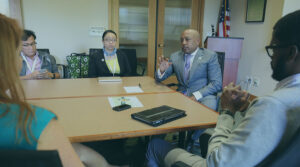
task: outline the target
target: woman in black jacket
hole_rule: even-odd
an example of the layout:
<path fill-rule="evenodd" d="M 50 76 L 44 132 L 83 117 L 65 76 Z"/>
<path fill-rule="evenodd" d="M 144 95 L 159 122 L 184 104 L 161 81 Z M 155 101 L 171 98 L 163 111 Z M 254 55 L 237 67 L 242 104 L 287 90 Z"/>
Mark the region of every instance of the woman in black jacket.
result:
<path fill-rule="evenodd" d="M 115 48 L 117 40 L 117 35 L 114 31 L 110 30 L 107 30 L 103 33 L 102 40 L 104 48 L 98 51 L 99 52 L 90 53 L 89 68 L 89 72 L 88 76 L 91 77 L 114 76 L 130 76 L 131 74 L 131 70 L 128 58 L 127 57 L 121 50 Z"/>

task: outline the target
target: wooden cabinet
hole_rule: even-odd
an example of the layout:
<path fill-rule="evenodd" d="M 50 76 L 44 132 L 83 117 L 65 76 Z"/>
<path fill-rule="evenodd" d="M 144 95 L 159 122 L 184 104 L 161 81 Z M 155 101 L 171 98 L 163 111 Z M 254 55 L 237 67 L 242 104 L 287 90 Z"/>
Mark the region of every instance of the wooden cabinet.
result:
<path fill-rule="evenodd" d="M 230 38 L 218 37 L 207 37 L 205 41 L 204 47 L 210 50 L 218 52 L 224 52 L 225 54 L 224 70 L 223 79 L 223 87 L 227 85 L 231 82 L 236 82 L 238 71 L 238 66 L 239 60 L 241 56 L 243 40 L 245 38 L 228 37 Z"/>

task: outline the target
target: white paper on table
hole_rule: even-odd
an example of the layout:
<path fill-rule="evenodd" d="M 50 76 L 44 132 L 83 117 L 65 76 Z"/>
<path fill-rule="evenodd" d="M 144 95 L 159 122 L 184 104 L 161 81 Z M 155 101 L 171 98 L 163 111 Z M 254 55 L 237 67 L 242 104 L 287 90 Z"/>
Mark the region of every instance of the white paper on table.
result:
<path fill-rule="evenodd" d="M 108 97 L 109 102 L 112 108 L 113 107 L 123 104 L 122 103 L 122 102 L 126 104 L 127 104 L 131 105 L 132 109 L 134 107 L 143 107 L 143 105 L 138 99 L 136 96 L 124 96 L 122 97 Z"/>
<path fill-rule="evenodd" d="M 128 93 L 141 93 L 144 91 L 138 86 L 127 86 L 129 87 L 124 87 L 125 91 Z"/>

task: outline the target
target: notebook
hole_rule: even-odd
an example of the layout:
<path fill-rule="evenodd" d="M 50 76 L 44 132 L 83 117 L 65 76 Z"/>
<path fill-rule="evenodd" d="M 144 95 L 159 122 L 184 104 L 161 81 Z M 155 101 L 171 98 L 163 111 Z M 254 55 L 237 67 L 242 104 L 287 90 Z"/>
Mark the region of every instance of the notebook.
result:
<path fill-rule="evenodd" d="M 99 83 L 112 82 L 122 82 L 122 79 L 119 77 L 98 77 L 98 81 Z"/>
<path fill-rule="evenodd" d="M 184 110 L 182 110 L 170 107 L 166 105 L 164 105 L 159 107 L 158 107 L 142 111 L 137 113 L 131 114 L 131 117 L 134 119 L 150 125 L 155 127 L 166 123 L 180 118 L 186 116 L 186 114 Z"/>

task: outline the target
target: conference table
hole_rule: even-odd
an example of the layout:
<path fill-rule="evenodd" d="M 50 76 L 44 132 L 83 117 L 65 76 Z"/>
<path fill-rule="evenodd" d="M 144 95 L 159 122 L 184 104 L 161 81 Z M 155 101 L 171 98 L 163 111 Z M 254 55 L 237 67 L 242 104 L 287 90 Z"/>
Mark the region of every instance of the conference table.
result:
<path fill-rule="evenodd" d="M 59 123 L 63 126 L 65 133 L 69 138 L 71 142 L 81 142 L 107 140 L 152 135 L 196 129 L 214 127 L 217 121 L 218 113 L 161 84 L 156 82 L 152 77 L 123 77 L 122 82 L 114 83 L 98 83 L 98 78 L 74 79 L 38 80 L 26 80 L 22 81 L 27 99 L 29 103 L 49 109 L 57 115 Z M 156 107 L 166 105 L 186 111 L 187 116 L 157 127 L 153 127 L 138 121 L 132 119 L 130 114 Z M 143 104 L 143 107 L 137 107 L 118 112 L 112 110 L 108 98 L 118 96 L 132 96 L 137 97 L 139 101 Z M 142 93 L 126 93 L 123 86 L 140 86 L 143 91 Z"/>
<path fill-rule="evenodd" d="M 99 83 L 97 78 L 72 79 L 66 79 L 44 80 L 21 80 L 25 91 L 26 97 L 29 100 L 45 99 L 66 98 L 70 98 L 103 96 L 124 95 L 128 95 L 123 87 L 126 86 L 140 86 L 144 94 L 151 93 L 170 93 L 175 91 L 160 83 L 156 82 L 153 78 L 149 77 L 122 77 L 122 82 L 103 82 Z"/>

